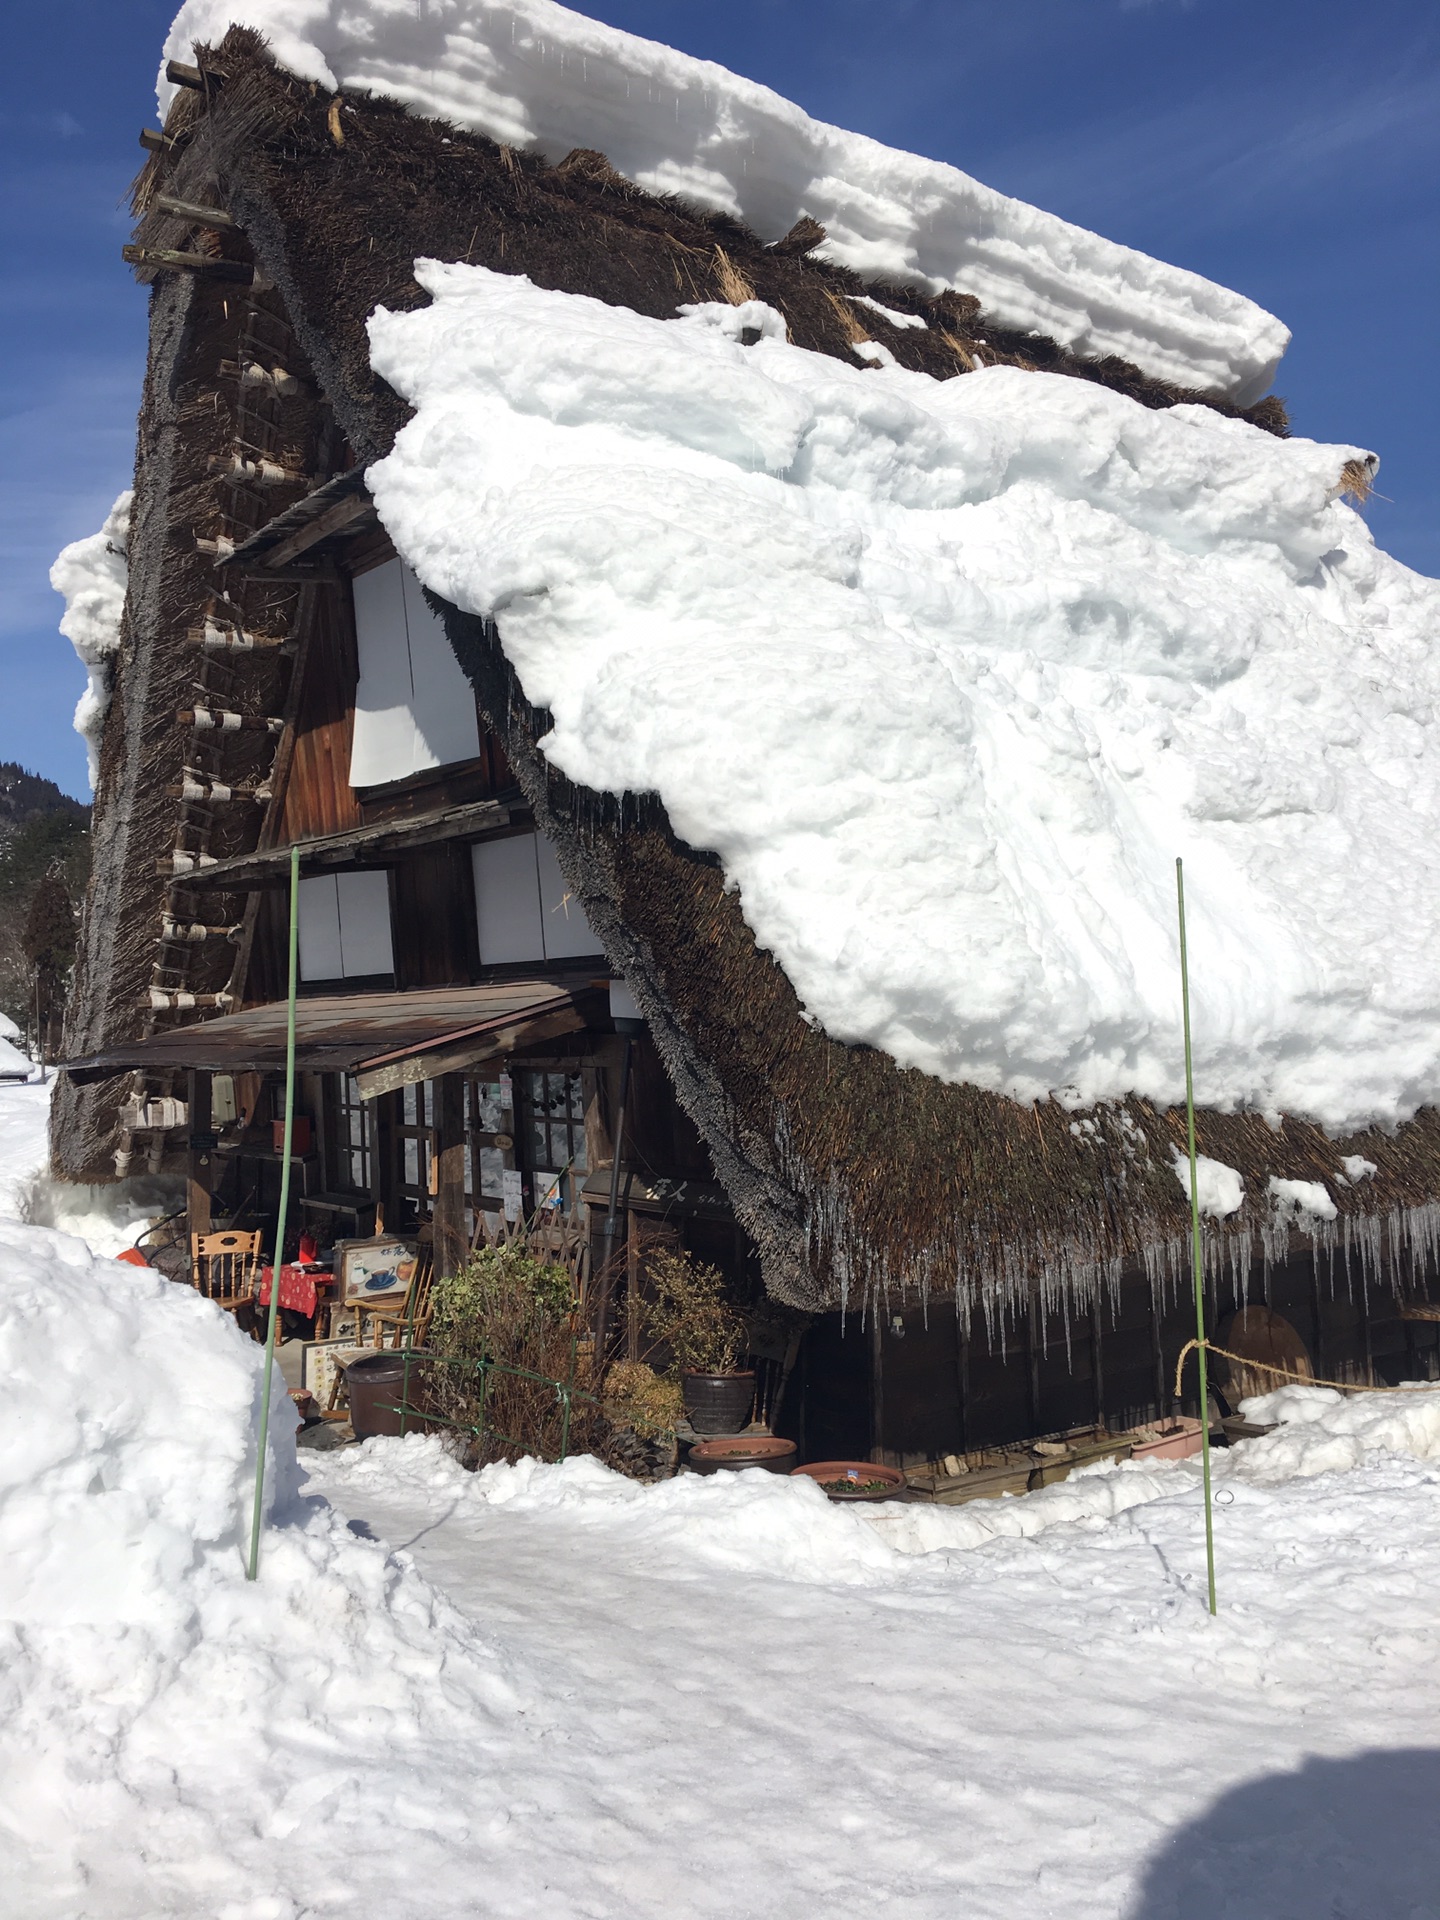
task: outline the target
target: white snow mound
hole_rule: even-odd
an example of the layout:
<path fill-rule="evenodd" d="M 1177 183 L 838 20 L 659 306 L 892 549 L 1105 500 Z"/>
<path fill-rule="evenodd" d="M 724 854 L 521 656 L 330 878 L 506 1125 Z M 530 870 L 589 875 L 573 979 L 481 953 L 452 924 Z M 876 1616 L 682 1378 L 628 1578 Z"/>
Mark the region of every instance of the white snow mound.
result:
<path fill-rule="evenodd" d="M 601 791 L 656 790 L 682 838 L 719 856 L 752 928 L 831 1035 L 881 1047 L 902 1064 L 1019 1097 L 1180 1099 L 1183 1091 L 1173 858 L 1185 855 L 1190 904 L 1197 1094 L 1204 1104 L 1291 1111 L 1337 1127 L 1401 1119 L 1440 1095 L 1439 587 L 1381 553 L 1337 491 L 1355 448 L 1279 439 L 1198 406 L 1154 411 L 1079 379 L 997 368 L 942 382 L 897 368 L 861 368 L 785 344 L 778 321 L 750 348 L 738 343 L 734 309 L 707 305 L 665 322 L 475 267 L 419 262 L 429 308 L 371 318 L 372 364 L 417 410 L 370 479 L 385 526 L 423 583 L 464 609 L 493 616 L 528 697 L 554 714 L 545 751 L 570 778 Z"/>
<path fill-rule="evenodd" d="M 121 621 L 128 582 L 127 547 L 132 494 L 128 489 L 117 498 L 100 531 L 64 547 L 50 569 L 50 585 L 66 599 L 66 610 L 59 623 L 61 633 L 70 640 L 90 677 L 74 713 L 74 728 L 85 739 L 92 791 L 96 783 L 100 739 L 110 699 L 113 659 L 120 642 Z"/>
<path fill-rule="evenodd" d="M 237 1807 L 283 1834 L 287 1793 L 349 1831 L 347 1845 L 361 1852 L 373 1841 L 376 1807 L 366 1777 L 383 1770 L 382 1803 L 396 1797 L 405 1764 L 506 1706 L 510 1694 L 493 1657 L 420 1577 L 353 1533 L 322 1501 L 300 1499 L 292 1406 L 277 1379 L 270 1436 L 269 1509 L 259 1582 L 245 1580 L 262 1354 L 217 1307 L 153 1272 L 94 1258 L 80 1240 L 0 1221 L 0 1834 L 12 1875 L 27 1862 L 11 1912 L 93 1914 L 219 1913 L 246 1889 L 245 1872 L 219 1837 Z"/>
<path fill-rule="evenodd" d="M 805 213 L 828 229 L 823 253 L 870 278 L 971 292 L 1001 324 L 1043 334 L 1084 355 L 1118 354 L 1161 379 L 1250 401 L 1264 393 L 1290 336 L 1280 322 L 1241 296 L 990 189 L 952 166 L 905 153 L 818 121 L 784 98 L 717 65 L 602 24 L 547 0 L 428 0 L 418 7 L 389 0 L 185 0 L 166 39 L 164 56 L 190 60 L 196 44 L 216 45 L 232 22 L 266 34 L 278 63 L 299 76 L 348 93 L 383 95 L 426 117 L 439 118 L 557 160 L 577 146 L 602 150 L 618 170 L 645 188 L 738 216 L 765 240 L 777 240 Z M 162 66 L 158 97 L 163 116 L 174 93 Z"/>

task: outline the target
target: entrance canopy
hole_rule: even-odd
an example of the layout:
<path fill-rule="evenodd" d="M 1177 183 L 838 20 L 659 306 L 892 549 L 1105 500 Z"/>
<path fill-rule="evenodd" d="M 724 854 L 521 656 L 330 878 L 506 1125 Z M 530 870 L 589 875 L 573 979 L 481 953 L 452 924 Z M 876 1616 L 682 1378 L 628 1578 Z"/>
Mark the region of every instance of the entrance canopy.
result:
<path fill-rule="evenodd" d="M 605 989 L 530 980 L 476 987 L 332 995 L 300 999 L 296 1011 L 296 1059 L 299 1070 L 354 1073 L 364 1099 L 413 1083 L 470 1068 L 514 1050 L 583 1029 L 593 1018 L 606 1019 Z M 229 1073 L 282 1070 L 285 1066 L 287 1007 L 283 1000 L 126 1043 L 63 1065 L 74 1080 L 83 1083 L 133 1068 L 166 1067 Z"/>

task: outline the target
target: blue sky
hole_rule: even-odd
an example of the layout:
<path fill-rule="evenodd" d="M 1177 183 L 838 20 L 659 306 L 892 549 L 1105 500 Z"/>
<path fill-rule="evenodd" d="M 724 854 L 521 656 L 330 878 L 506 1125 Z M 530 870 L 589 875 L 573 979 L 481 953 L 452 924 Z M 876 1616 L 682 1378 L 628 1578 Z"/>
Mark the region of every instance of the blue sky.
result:
<path fill-rule="evenodd" d="M 1440 398 L 1433 317 L 1440 303 L 1440 12 L 1409 0 L 1103 0 L 687 0 L 597 0 L 583 11 L 752 75 L 800 102 L 810 113 L 959 165 L 996 187 L 1240 289 L 1283 317 L 1296 336 L 1277 381 L 1299 433 L 1374 447 L 1383 460 L 1370 518 L 1379 541 L 1419 570 L 1440 575 Z M 119 259 L 127 224 L 120 202 L 141 158 L 135 136 L 154 117 L 153 74 L 172 5 L 139 0 L 22 0 L 10 13 L 0 112 L 0 759 L 16 759 L 84 796 L 85 755 L 69 719 L 85 677 L 54 624 L 61 607 L 47 583 L 49 561 L 62 543 L 94 530 L 130 475 L 144 351 L 145 300 Z"/>

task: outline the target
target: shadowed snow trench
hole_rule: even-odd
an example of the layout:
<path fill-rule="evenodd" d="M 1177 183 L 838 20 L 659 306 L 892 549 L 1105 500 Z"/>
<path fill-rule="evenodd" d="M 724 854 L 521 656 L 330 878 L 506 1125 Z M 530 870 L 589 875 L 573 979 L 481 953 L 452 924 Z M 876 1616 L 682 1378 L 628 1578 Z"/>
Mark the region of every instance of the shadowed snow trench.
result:
<path fill-rule="evenodd" d="M 584 1461 L 462 1476 L 431 1441 L 383 1442 L 317 1463 L 316 1481 L 338 1507 L 404 1554 L 527 1674 L 526 1736 L 505 1752 L 490 1829 L 479 1844 L 511 1886 L 546 1884 L 554 1912 L 598 1914 L 856 1915 L 1103 1915 L 1128 1920 L 1281 1920 L 1431 1916 L 1440 1848 L 1423 1813 L 1440 1755 L 1382 1751 L 1424 1745 L 1440 1689 L 1424 1597 L 1440 1567 L 1435 1467 L 1397 1459 L 1273 1487 L 1237 1483 L 1221 1490 L 1221 1618 L 1204 1616 L 1201 1520 L 1191 1474 L 1174 1472 L 1175 1491 L 1104 1519 L 1066 1520 L 1081 1503 L 1037 1508 L 1036 1535 L 916 1553 L 913 1509 L 890 1509 L 875 1523 L 765 1475 L 637 1488 Z M 967 1539 L 961 1515 L 924 1513 L 919 1525 Z"/>

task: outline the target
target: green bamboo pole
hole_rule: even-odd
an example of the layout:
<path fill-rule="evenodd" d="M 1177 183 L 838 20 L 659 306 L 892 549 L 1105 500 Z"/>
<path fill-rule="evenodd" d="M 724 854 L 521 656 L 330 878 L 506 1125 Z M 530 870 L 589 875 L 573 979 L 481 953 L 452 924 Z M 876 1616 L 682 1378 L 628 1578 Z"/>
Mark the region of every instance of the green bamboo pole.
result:
<path fill-rule="evenodd" d="M 295 1085 L 299 861 L 299 847 L 292 845 L 290 864 L 286 1072 L 282 1150 L 282 1172 L 267 1331 L 251 1537 L 247 1579 L 254 1582 L 258 1573 L 265 1465 L 267 1449 L 284 1244 L 288 1212 Z"/>
<path fill-rule="evenodd" d="M 1199 1395 L 1202 1438 L 1202 1462 L 1209 1613 L 1217 1614 L 1208 1401 L 1208 1381 L 1201 1230 L 1199 1209 L 1186 920 L 1182 858 L 1176 857 L 1176 871 L 1184 1040 L 1188 1151 L 1189 1158 L 1192 1261 L 1199 1374 Z"/>

